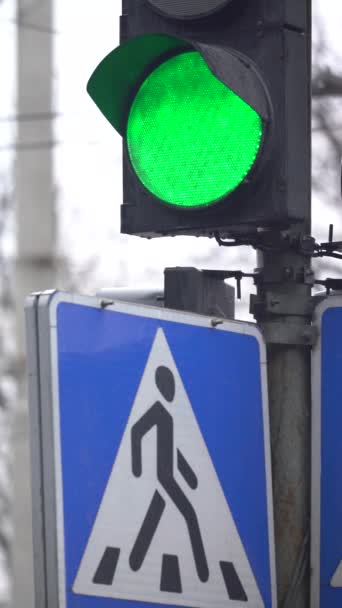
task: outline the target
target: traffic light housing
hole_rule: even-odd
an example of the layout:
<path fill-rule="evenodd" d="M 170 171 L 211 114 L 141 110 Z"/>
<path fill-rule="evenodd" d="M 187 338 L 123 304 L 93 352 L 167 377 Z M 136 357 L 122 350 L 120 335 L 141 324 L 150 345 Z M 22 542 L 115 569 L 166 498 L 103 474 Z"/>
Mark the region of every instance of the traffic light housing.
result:
<path fill-rule="evenodd" d="M 122 232 L 148 237 L 180 234 L 234 236 L 269 226 L 285 227 L 308 219 L 310 204 L 310 5 L 295 0 L 160 0 L 124 0 L 121 24 L 121 45 L 107 56 L 96 69 L 88 84 L 88 92 L 110 123 L 123 137 L 124 196 L 121 209 Z"/>

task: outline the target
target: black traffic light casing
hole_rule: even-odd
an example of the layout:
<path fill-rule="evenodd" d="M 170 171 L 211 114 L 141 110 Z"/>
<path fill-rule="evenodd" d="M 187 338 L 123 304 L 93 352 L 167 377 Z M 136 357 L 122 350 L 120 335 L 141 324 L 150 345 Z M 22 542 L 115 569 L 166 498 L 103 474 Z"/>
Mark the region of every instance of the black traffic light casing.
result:
<path fill-rule="evenodd" d="M 240 186 L 219 203 L 204 209 L 184 209 L 163 204 L 142 185 L 131 164 L 124 141 L 123 165 L 124 183 L 121 212 L 122 232 L 148 237 L 183 234 L 212 236 L 216 232 L 222 237 L 243 234 L 252 229 L 272 226 L 287 227 L 293 223 L 308 221 L 310 214 L 311 145 L 310 124 L 311 68 L 310 51 L 311 25 L 310 2 L 292 0 L 205 0 L 132 0 L 123 0 L 121 24 L 121 45 L 139 36 L 157 33 L 175 37 L 195 45 L 206 45 L 208 62 L 222 81 L 231 67 L 217 51 L 218 47 L 228 49 L 250 61 L 249 70 L 256 69 L 265 87 L 269 101 L 267 121 L 267 141 L 256 171 Z M 169 18 L 168 13 L 183 15 L 185 6 L 206 12 L 208 5 L 219 9 L 201 18 Z"/>

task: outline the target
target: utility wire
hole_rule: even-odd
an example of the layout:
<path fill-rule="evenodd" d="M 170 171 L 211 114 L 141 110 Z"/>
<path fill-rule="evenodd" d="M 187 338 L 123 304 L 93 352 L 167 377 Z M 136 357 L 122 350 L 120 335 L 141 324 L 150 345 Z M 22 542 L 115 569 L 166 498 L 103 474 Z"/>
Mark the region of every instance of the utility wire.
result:
<path fill-rule="evenodd" d="M 64 142 L 52 141 L 45 142 L 34 142 L 18 144 L 17 143 L 5 145 L 6 146 L 0 146 L 0 152 L 20 150 L 30 150 L 28 151 L 43 149 L 50 149 L 62 144 Z"/>
<path fill-rule="evenodd" d="M 39 142 L 41 141 L 36 142 L 20 143 L 9 144 L 4 146 L 0 146 L 0 152 L 12 151 L 19 150 L 26 151 L 30 151 L 44 149 L 51 149 L 59 146 L 68 145 L 88 146 L 92 146 L 103 145 L 103 141 L 94 141 L 82 142 L 82 141 L 74 143 L 74 142 L 61 141 L 57 140 L 50 140 L 52 141 Z"/>
<path fill-rule="evenodd" d="M 76 113 L 69 114 L 62 112 L 56 112 L 48 113 L 40 112 L 42 113 L 23 114 L 19 115 L 5 116 L 0 116 L 0 123 L 21 122 L 29 122 L 40 121 L 53 120 L 64 117 L 69 115 L 75 115 Z M 318 126 L 312 126 L 312 133 L 319 132 L 323 132 L 325 131 L 324 127 Z M 342 124 L 338 125 L 331 125 L 331 128 L 335 130 L 342 130 Z"/>
<path fill-rule="evenodd" d="M 5 24 L 9 24 L 14 25 L 21 28 L 30 30 L 51 35 L 60 35 L 61 33 L 59 31 L 32 23 L 25 22 L 19 19 L 11 18 L 13 19 L 0 19 L 0 23 Z"/>
<path fill-rule="evenodd" d="M 0 117 L 0 123 L 21 122 L 46 121 L 53 120 L 65 116 L 65 113 L 55 112 L 50 113 L 48 112 L 45 113 L 44 112 L 38 113 L 14 115 Z"/>

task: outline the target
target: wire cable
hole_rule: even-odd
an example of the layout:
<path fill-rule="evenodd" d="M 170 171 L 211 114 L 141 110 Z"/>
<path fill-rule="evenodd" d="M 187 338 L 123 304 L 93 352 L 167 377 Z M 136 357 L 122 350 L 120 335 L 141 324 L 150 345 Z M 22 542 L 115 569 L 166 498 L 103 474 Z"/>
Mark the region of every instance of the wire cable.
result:
<path fill-rule="evenodd" d="M 57 140 L 53 140 L 49 141 L 42 141 L 23 143 L 18 143 L 8 144 L 4 146 L 0 146 L 0 152 L 19 151 L 30 151 L 48 149 L 66 145 L 88 146 L 92 146 L 103 145 L 103 141 L 91 141 L 85 142 L 81 141 L 77 142 L 72 142 Z"/>
<path fill-rule="evenodd" d="M 41 33 L 52 35 L 61 35 L 61 32 L 54 29 L 38 25 L 39 24 L 29 23 L 19 19 L 13 18 L 11 19 L 0 19 L 0 24 L 8 24 L 16 26 L 20 28 L 35 31 Z"/>
<path fill-rule="evenodd" d="M 45 112 L 47 113 L 41 112 L 43 113 L 21 114 L 5 116 L 0 116 L 0 123 L 21 122 L 27 122 L 55 120 L 66 115 L 64 113 L 54 112 Z"/>

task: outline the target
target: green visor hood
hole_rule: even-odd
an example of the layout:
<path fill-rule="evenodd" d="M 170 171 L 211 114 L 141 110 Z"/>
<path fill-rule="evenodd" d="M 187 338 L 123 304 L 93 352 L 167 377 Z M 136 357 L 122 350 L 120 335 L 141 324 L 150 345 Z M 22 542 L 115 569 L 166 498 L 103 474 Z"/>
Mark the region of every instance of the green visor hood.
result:
<path fill-rule="evenodd" d="M 135 95 L 140 85 L 151 71 L 162 62 L 173 55 L 194 49 L 200 53 L 214 75 L 253 108 L 266 123 L 269 118 L 270 112 L 270 105 L 264 84 L 253 63 L 246 57 L 232 50 L 204 44 L 195 44 L 190 41 L 171 36 L 160 34 L 152 34 L 134 38 L 115 49 L 105 57 L 95 70 L 88 83 L 87 90 L 93 100 L 103 114 L 115 129 L 124 137 L 128 114 Z"/>

